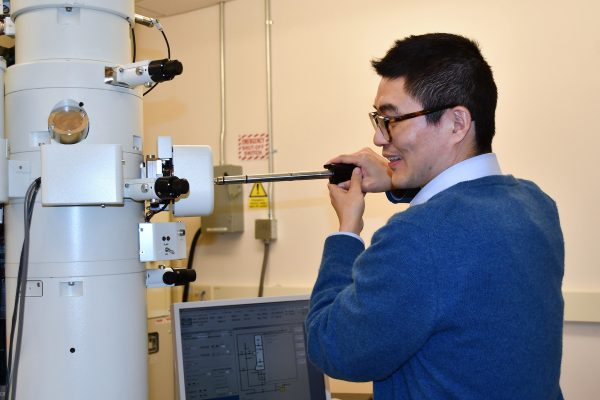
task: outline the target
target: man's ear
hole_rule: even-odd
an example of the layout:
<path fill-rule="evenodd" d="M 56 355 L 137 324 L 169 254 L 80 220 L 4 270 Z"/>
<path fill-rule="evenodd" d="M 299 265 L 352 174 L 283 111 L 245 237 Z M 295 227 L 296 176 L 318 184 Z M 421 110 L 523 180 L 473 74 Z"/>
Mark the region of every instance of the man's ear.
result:
<path fill-rule="evenodd" d="M 472 119 L 470 111 L 465 107 L 461 105 L 451 108 L 452 128 L 453 126 L 452 132 L 453 138 L 456 143 L 463 141 L 471 129 L 472 130 L 474 128 Z"/>

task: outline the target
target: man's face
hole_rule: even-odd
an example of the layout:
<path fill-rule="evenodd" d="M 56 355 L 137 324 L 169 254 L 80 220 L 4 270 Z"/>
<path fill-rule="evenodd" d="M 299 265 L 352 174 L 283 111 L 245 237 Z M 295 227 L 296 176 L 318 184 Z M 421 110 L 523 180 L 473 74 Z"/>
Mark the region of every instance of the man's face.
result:
<path fill-rule="evenodd" d="M 452 119 L 450 110 L 446 110 L 441 120 L 435 125 L 427 124 L 426 116 L 421 116 L 397 122 L 391 122 L 389 128 L 391 136 L 391 142 L 386 141 L 379 130 L 375 130 L 373 141 L 375 145 L 382 147 L 382 155 L 389 160 L 389 166 L 393 172 L 392 177 L 392 184 L 394 188 L 417 188 L 422 187 L 444 170 L 454 163 L 449 137 L 452 130 Z M 404 86 L 404 78 L 391 79 L 383 78 L 380 82 L 374 104 L 379 114 L 386 116 L 398 116 L 423 110 L 422 105 L 406 93 Z"/>

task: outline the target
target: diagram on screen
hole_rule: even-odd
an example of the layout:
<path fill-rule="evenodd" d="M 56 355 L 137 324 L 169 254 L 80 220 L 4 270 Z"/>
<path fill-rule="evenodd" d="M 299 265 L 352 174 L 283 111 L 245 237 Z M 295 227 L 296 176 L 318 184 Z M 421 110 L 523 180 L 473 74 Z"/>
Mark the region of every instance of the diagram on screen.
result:
<path fill-rule="evenodd" d="M 288 388 L 298 377 L 296 353 L 297 340 L 293 331 L 280 330 L 266 331 L 259 334 L 241 334 L 237 336 L 237 342 L 241 391 L 247 394 L 271 392 L 285 392 Z"/>

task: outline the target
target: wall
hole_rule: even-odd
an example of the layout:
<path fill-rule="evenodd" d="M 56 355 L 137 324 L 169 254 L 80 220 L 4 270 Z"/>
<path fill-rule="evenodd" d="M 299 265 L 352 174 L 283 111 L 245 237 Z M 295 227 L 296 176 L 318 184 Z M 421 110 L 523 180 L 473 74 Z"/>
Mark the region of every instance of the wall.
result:
<path fill-rule="evenodd" d="M 330 157 L 371 145 L 372 130 L 366 114 L 371 108 L 378 80 L 368 60 L 382 56 L 398 37 L 442 30 L 476 38 L 494 71 L 499 90 L 495 147 L 504 172 L 535 181 L 558 202 L 566 241 L 566 269 L 563 290 L 600 293 L 600 270 L 595 250 L 600 214 L 596 210 L 600 169 L 595 166 L 600 140 L 597 119 L 600 96 L 600 27 L 596 22 L 600 4 L 591 0 L 576 0 L 568 6 L 555 0 L 508 1 L 500 2 L 465 0 L 447 1 L 272 0 L 274 128 L 275 170 L 281 172 L 319 169 Z M 156 135 L 172 135 L 176 144 L 210 144 L 215 152 L 215 163 L 219 163 L 219 54 L 218 6 L 162 20 L 174 55 L 184 63 L 184 75 L 159 87 L 145 99 L 145 151 L 152 152 Z M 237 135 L 266 132 L 266 90 L 263 0 L 237 0 L 226 3 L 227 163 L 241 164 L 246 174 L 267 172 L 267 161 L 239 161 L 237 157 Z M 272 246 L 267 286 L 307 287 L 315 281 L 324 237 L 337 228 L 324 181 L 281 183 L 275 184 L 275 216 L 278 220 L 278 239 Z M 195 268 L 203 285 L 257 285 L 262 258 L 262 244 L 254 238 L 254 219 L 266 217 L 266 210 L 245 210 L 246 233 L 227 236 L 204 236 L 196 252 Z M 600 333 L 596 324 L 570 324 L 566 326 L 563 386 L 567 397 L 583 399 L 600 390 L 600 384 L 593 374 L 600 366 Z M 399 207 L 391 205 L 380 195 L 368 195 L 364 235 L 366 240 Z M 155 31 L 138 29 L 138 55 L 156 59 L 165 55 L 161 36 Z M 192 226 L 198 226 L 198 219 L 189 219 Z M 246 200 L 250 187 L 244 187 Z"/>

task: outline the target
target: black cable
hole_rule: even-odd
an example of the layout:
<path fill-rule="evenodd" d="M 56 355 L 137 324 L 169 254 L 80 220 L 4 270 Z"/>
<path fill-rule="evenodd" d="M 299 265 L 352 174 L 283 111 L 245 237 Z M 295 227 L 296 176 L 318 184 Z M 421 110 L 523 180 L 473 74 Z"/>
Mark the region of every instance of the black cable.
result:
<path fill-rule="evenodd" d="M 167 49 L 167 59 L 170 60 L 171 58 L 171 51 L 169 42 L 166 35 L 163 30 L 164 29 L 159 29 L 164 39 Z M 151 87 L 143 93 L 143 96 L 145 96 L 149 93 L 157 86 L 158 86 L 158 82 Z"/>
<path fill-rule="evenodd" d="M 187 265 L 187 269 L 193 269 L 193 262 L 197 243 L 200 238 L 202 231 L 201 226 L 196 232 L 192 240 Z M 184 287 L 182 298 L 182 302 L 188 302 L 190 282 L 187 282 Z"/>
<path fill-rule="evenodd" d="M 31 185 L 26 194 L 24 201 L 25 224 L 24 233 L 24 239 L 21 252 L 18 272 L 15 290 L 15 298 L 13 310 L 11 329 L 8 363 L 7 394 L 11 383 L 15 381 L 13 380 L 12 376 L 17 374 L 11 371 L 16 371 L 16 369 L 13 365 L 13 350 L 16 354 L 16 349 L 14 345 L 15 339 L 15 335 L 18 330 L 17 325 L 22 307 L 19 307 L 22 298 L 21 283 L 25 270 L 25 266 L 27 262 L 28 236 L 29 235 L 28 228 L 29 205 Z M 17 334 L 17 343 L 19 342 Z M 15 361 L 15 367 L 18 362 Z"/>
<path fill-rule="evenodd" d="M 156 83 L 152 86 L 149 89 L 143 93 L 143 97 L 144 96 L 150 92 L 157 86 L 158 86 L 158 83 Z"/>
<path fill-rule="evenodd" d="M 7 383 L 6 398 L 14 400 L 16 395 L 16 391 L 18 368 L 20 357 L 20 352 L 22 340 L 26 289 L 29 260 L 29 247 L 30 229 L 33 212 L 35 205 L 35 199 L 41 184 L 41 178 L 37 178 L 29 187 L 26 193 L 24 201 L 24 239 L 21 253 L 15 293 L 15 300 L 11 325 L 11 332 L 9 344 L 9 353 L 7 367 Z M 15 330 L 17 331 L 16 338 L 15 343 Z M 13 359 L 13 349 L 14 351 L 14 362 Z"/>
<path fill-rule="evenodd" d="M 132 57 L 134 64 L 136 61 L 136 40 L 134 27 L 132 25 L 131 30 L 132 49 Z"/>
<path fill-rule="evenodd" d="M 146 223 L 150 222 L 151 218 L 155 215 L 163 211 L 165 211 L 168 206 L 169 206 L 170 202 L 166 202 L 160 209 L 156 210 L 151 210 L 146 213 L 145 217 L 145 221 Z"/>
<path fill-rule="evenodd" d="M 6 387 L 7 369 L 7 357 L 6 322 L 6 298 L 5 294 L 6 288 L 5 265 L 5 242 L 4 237 L 5 237 L 3 220 L 4 216 L 4 206 L 0 204 L 0 279 L 2 296 L 0 299 L 0 309 L 4 311 L 0 316 L 1 323 L 0 324 L 0 330 L 1 328 L 0 337 L 2 341 L 2 345 L 0 345 L 0 365 L 2 369 L 0 373 L 0 386 Z"/>
<path fill-rule="evenodd" d="M 26 290 L 29 261 L 29 241 L 31 220 L 35 204 L 35 199 L 42 180 L 38 177 L 32 184 L 28 190 L 25 199 L 24 207 L 25 211 L 25 233 L 17 282 L 19 300 L 18 305 L 18 319 L 17 336 L 15 350 L 14 364 L 12 368 L 12 400 L 14 400 L 16 395 L 17 380 L 23 331 Z"/>
<path fill-rule="evenodd" d="M 171 51 L 169 43 L 167 38 L 166 35 L 162 29 L 160 31 L 165 41 L 167 48 L 167 53 L 168 57 L 167 57 L 170 61 L 171 57 Z"/>
<path fill-rule="evenodd" d="M 268 262 L 268 260 L 270 249 L 270 243 L 267 241 L 265 241 L 264 253 L 262 266 L 261 271 L 260 280 L 259 284 L 258 297 L 263 297 L 265 279 Z"/>

